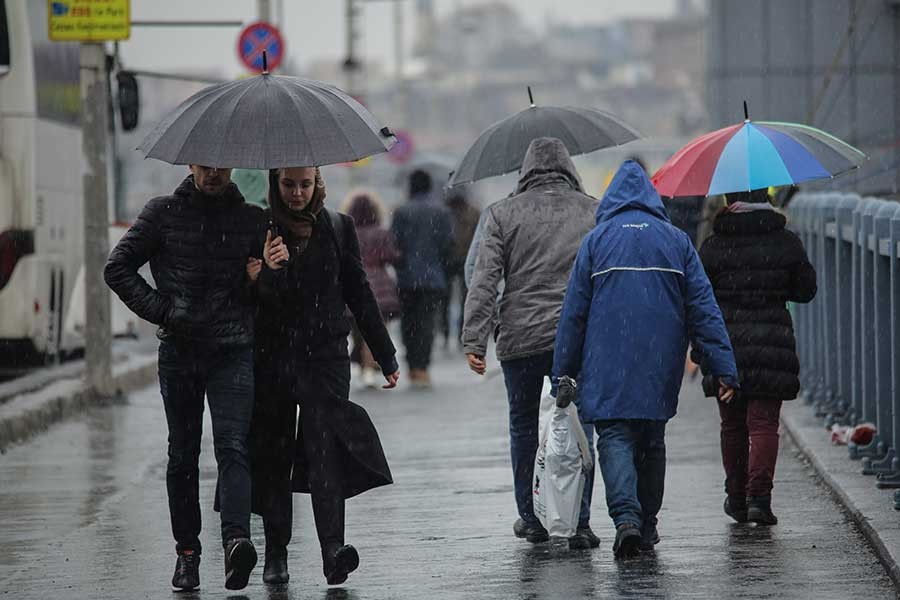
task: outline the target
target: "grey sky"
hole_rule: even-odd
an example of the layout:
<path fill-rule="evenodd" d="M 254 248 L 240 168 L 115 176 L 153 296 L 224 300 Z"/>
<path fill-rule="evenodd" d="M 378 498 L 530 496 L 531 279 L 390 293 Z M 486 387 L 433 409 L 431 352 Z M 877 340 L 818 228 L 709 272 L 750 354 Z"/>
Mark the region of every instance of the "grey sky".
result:
<path fill-rule="evenodd" d="M 236 54 L 237 29 L 167 29 L 134 27 L 130 41 L 122 43 L 121 50 L 126 66 L 131 68 L 173 71 L 195 71 L 214 65 L 230 77 L 244 72 Z M 289 54 L 303 65 L 318 60 L 338 60 L 344 53 L 344 0 L 281 0 L 284 7 L 283 29 Z M 542 30 L 547 22 L 606 22 L 625 16 L 666 15 L 672 11 L 676 0 L 511 0 L 507 2 L 518 7 L 527 23 L 537 31 Z M 224 19 L 256 20 L 257 0 L 132 0 L 132 19 L 169 20 Z M 369 0 L 363 3 L 361 53 L 391 67 L 393 63 L 393 11 L 391 2 Z M 436 0 L 438 14 L 445 14 L 457 5 L 482 4 L 485 0 Z M 407 0 L 405 42 L 411 43 L 414 35 L 413 0 Z M 279 0 L 271 0 L 276 8 Z"/>

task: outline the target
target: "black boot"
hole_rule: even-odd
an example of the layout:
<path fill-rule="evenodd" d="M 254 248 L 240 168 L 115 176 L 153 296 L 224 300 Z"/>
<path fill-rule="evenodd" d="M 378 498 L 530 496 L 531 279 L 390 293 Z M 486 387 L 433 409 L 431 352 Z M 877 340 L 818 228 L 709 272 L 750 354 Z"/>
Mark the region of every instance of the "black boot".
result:
<path fill-rule="evenodd" d="M 257 562 L 257 553 L 251 541 L 247 538 L 234 538 L 227 541 L 225 545 L 225 588 L 231 590 L 240 590 L 246 587 L 251 573 Z"/>
<path fill-rule="evenodd" d="M 288 582 L 289 578 L 286 547 L 273 547 L 267 546 L 265 553 L 265 562 L 263 574 L 263 581 L 267 584 L 284 584 Z"/>
<path fill-rule="evenodd" d="M 636 556 L 639 552 L 639 548 L 641 541 L 641 534 L 637 526 L 630 523 L 624 523 L 618 526 L 613 548 L 615 558 L 626 558 Z"/>
<path fill-rule="evenodd" d="M 741 497 L 727 496 L 724 503 L 724 512 L 738 523 L 746 523 L 748 520 L 748 509 L 746 499 Z"/>
<path fill-rule="evenodd" d="M 600 545 L 600 539 L 592 530 L 589 525 L 584 527 L 578 527 L 574 536 L 569 538 L 569 546 L 570 550 L 581 550 L 595 548 Z"/>
<path fill-rule="evenodd" d="M 341 546 L 332 546 L 323 550 L 323 572 L 329 585 L 338 585 L 344 583 L 347 579 L 349 574 L 358 568 L 359 564 L 359 556 L 355 548 L 351 545 L 345 545 Z"/>
<path fill-rule="evenodd" d="M 528 541 L 535 544 L 545 542 L 549 540 L 549 535 L 546 529 L 540 523 L 530 524 L 520 518 L 515 523 L 513 527 L 514 535 L 519 538 L 524 538 Z"/>
<path fill-rule="evenodd" d="M 200 586 L 199 577 L 199 572 L 200 554 L 191 550 L 187 550 L 178 554 L 175 570 L 172 581 L 172 587 L 183 590 L 192 590 Z"/>
<path fill-rule="evenodd" d="M 748 521 L 753 522 L 759 525 L 767 526 L 776 525 L 778 521 L 777 517 L 772 513 L 771 506 L 771 496 L 757 496 L 747 498 L 748 509 L 747 516 Z"/>

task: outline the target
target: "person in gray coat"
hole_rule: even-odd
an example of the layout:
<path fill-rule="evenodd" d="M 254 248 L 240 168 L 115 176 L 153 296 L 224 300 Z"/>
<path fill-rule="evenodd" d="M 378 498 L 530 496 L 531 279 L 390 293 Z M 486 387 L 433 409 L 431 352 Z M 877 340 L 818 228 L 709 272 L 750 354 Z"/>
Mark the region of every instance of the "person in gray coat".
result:
<path fill-rule="evenodd" d="M 479 375 L 486 373 L 486 344 L 496 328 L 496 353 L 503 372 L 508 395 L 511 456 L 519 518 L 514 526 L 514 534 L 533 543 L 546 541 L 549 535 L 534 514 L 532 499 L 533 468 L 538 444 L 538 416 L 544 377 L 551 375 L 555 337 L 570 272 L 583 237 L 593 228 L 597 200 L 584 193 L 579 176 L 564 144 L 556 138 L 539 138 L 532 141 L 524 159 L 515 193 L 485 209 L 479 228 L 477 255 L 465 306 L 463 344 L 470 368 Z M 589 527 L 589 514 L 583 510 L 576 535 L 569 542 L 572 548 L 596 547 L 600 543 Z"/>

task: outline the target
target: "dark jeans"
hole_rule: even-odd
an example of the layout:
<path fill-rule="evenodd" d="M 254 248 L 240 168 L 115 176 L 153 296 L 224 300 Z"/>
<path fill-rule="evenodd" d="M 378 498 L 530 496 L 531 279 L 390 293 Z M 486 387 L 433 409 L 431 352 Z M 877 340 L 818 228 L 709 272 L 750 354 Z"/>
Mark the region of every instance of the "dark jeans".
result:
<path fill-rule="evenodd" d="M 168 427 L 168 462 L 166 476 L 171 524 L 178 551 L 189 550 L 200 552 L 201 520 L 199 498 L 199 460 L 205 395 L 209 403 L 218 471 L 222 542 L 237 537 L 250 537 L 250 497 L 251 485 L 248 454 L 248 437 L 253 407 L 253 349 L 249 346 L 230 348 L 203 348 L 181 342 L 162 341 L 159 348 L 158 372 Z"/>
<path fill-rule="evenodd" d="M 725 488 L 728 495 L 740 498 L 747 496 L 767 496 L 771 494 L 779 444 L 778 430 L 781 405 L 781 401 L 749 399 L 742 398 L 727 404 L 718 402 L 721 419 L 721 446 L 723 462 L 726 474 Z"/>
<path fill-rule="evenodd" d="M 553 351 L 527 357 L 501 362 L 509 403 L 509 423 L 511 459 L 513 472 L 515 497 L 519 515 L 526 523 L 533 524 L 539 522 L 533 511 L 533 478 L 535 458 L 539 442 L 538 435 L 538 426 L 542 388 L 545 378 L 551 374 L 553 363 Z M 585 503 L 583 502 L 579 526 L 586 526 L 589 521 L 589 502 L 585 513 Z M 586 482 L 585 494 L 589 497 L 589 488 L 593 482 L 592 473 Z"/>
<path fill-rule="evenodd" d="M 422 290 L 400 289 L 400 298 L 402 311 L 401 318 L 401 331 L 403 343 L 406 349 L 406 359 L 410 369 L 426 369 L 430 366 L 432 349 L 435 335 L 435 320 L 440 307 L 441 299 L 444 292 L 440 290 Z"/>
<path fill-rule="evenodd" d="M 439 331 L 448 343 L 452 332 L 457 339 L 461 339 L 465 301 L 468 291 L 466 286 L 462 266 L 457 270 L 447 271 L 447 288 L 441 298 L 441 305 L 439 309 Z M 455 323 L 451 323 L 454 301 L 459 305 L 459 318 Z"/>
<path fill-rule="evenodd" d="M 594 423 L 598 435 L 597 446 L 598 460 L 605 486 L 608 511 L 616 527 L 624 523 L 630 523 L 640 528 L 645 536 L 657 525 L 657 516 L 662 504 L 664 489 L 666 461 L 665 434 L 666 421 L 650 420 L 602 420 Z"/>

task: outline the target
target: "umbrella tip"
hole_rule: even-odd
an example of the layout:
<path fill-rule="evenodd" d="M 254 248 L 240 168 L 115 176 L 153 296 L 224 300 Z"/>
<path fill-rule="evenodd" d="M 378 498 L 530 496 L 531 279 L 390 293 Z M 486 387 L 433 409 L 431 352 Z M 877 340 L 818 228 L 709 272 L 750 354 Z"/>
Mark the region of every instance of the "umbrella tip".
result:
<path fill-rule="evenodd" d="M 264 50 L 262 52 L 262 59 L 263 65 L 262 74 L 267 74 L 269 73 L 268 69 L 267 52 L 268 51 Z"/>
<path fill-rule="evenodd" d="M 743 102 L 743 107 L 744 111 L 745 121 L 749 121 L 748 107 L 747 102 L 745 99 Z"/>
<path fill-rule="evenodd" d="M 535 107 L 535 103 L 533 98 L 531 86 L 527 86 L 528 95 L 529 97 L 530 107 Z"/>
<path fill-rule="evenodd" d="M 394 136 L 394 134 L 390 129 L 389 127 L 385 126 L 380 131 L 381 135 L 385 137 L 389 137 Z"/>

